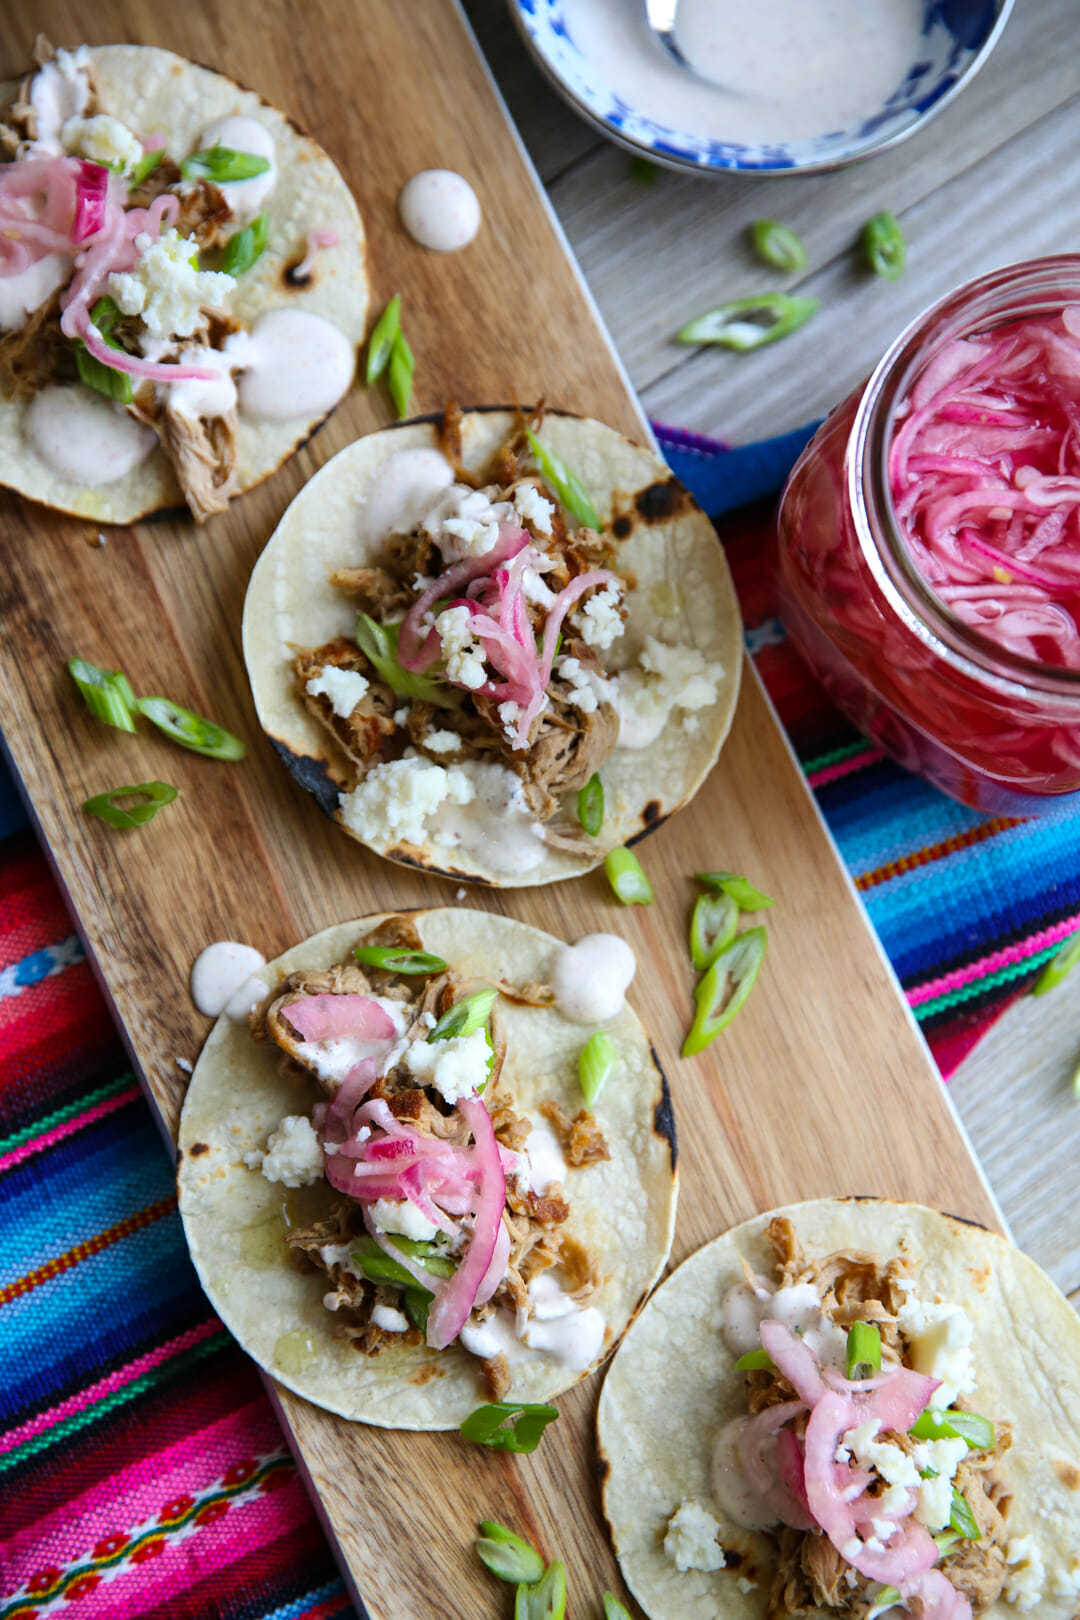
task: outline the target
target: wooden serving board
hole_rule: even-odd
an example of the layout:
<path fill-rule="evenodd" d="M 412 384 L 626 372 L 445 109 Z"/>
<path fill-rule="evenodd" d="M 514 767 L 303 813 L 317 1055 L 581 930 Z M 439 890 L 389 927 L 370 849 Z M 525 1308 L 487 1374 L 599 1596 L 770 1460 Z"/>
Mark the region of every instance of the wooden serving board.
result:
<path fill-rule="evenodd" d="M 187 997 L 188 970 L 197 951 L 216 938 L 246 939 L 269 956 L 326 925 L 381 908 L 453 902 L 453 887 L 378 860 L 342 835 L 290 779 L 256 726 L 240 650 L 241 603 L 253 563 L 293 494 L 343 444 L 389 419 L 382 395 L 356 390 L 301 455 L 203 530 L 179 518 L 111 532 L 100 549 L 84 524 L 4 496 L 0 713 L 12 759 L 148 1094 L 172 1139 L 185 1085 L 176 1059 L 193 1060 L 208 1027 Z M 673 1261 L 749 1213 L 808 1195 L 874 1193 L 927 1202 L 994 1225 L 999 1219 L 930 1060 L 756 679 L 748 669 L 733 731 L 717 768 L 695 802 L 640 848 L 658 897 L 650 909 L 622 909 L 600 873 L 543 891 L 471 892 L 466 903 L 515 916 L 570 939 L 605 928 L 625 935 L 640 963 L 632 1000 L 651 1031 L 674 1091 L 683 1192 Z M 644 438 L 648 430 L 454 0 L 236 0 L 166 5 L 150 0 L 39 0 L 0 21 L 0 73 L 22 71 L 39 27 L 59 43 L 130 41 L 162 45 L 239 77 L 312 131 L 339 164 L 359 200 L 369 235 L 376 308 L 400 290 L 417 365 L 417 409 L 540 396 Z M 598 1376 L 561 1399 L 561 1418 L 532 1459 L 471 1448 L 453 1435 L 407 1435 L 347 1424 L 276 1388 L 279 1410 L 355 1583 L 375 1620 L 428 1620 L 451 1611 L 469 1620 L 505 1613 L 506 1598 L 480 1568 L 470 1547 L 478 1520 L 495 1514 L 565 1561 L 579 1613 L 619 1580 L 598 1511 L 592 1431 Z M 769 915 L 770 949 L 755 993 L 727 1035 L 696 1061 L 677 1058 L 691 1007 L 686 931 L 695 868 L 743 870 L 780 902 Z M 134 739 L 93 722 L 63 671 L 72 654 L 126 670 L 137 691 L 164 693 L 224 723 L 249 743 L 246 763 L 226 766 L 172 748 L 146 729 Z M 471 178 L 484 204 L 484 228 L 469 250 L 446 259 L 415 248 L 398 225 L 394 201 L 405 178 L 424 166 L 452 166 Z M 175 782 L 183 796 L 143 831 L 120 834 L 79 811 L 84 798 L 118 784 L 157 777 Z"/>

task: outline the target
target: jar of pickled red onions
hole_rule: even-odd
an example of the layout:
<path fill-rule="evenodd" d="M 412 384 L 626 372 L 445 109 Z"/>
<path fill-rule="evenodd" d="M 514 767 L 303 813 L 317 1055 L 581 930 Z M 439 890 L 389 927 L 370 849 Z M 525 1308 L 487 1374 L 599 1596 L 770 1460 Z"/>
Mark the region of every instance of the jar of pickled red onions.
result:
<path fill-rule="evenodd" d="M 778 581 L 781 614 L 793 640 L 837 705 L 886 752 L 963 803 L 992 814 L 1032 813 L 1080 790 L 1080 256 L 1061 256 L 1008 267 L 961 287 L 914 322 L 893 345 L 869 380 L 830 415 L 797 463 L 782 497 L 779 526 Z"/>

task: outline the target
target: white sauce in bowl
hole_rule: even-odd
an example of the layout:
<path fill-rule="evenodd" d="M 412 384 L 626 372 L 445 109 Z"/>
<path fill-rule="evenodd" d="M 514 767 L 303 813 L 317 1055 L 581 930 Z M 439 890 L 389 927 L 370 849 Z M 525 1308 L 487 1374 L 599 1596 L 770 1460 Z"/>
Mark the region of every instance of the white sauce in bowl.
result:
<path fill-rule="evenodd" d="M 352 383 L 356 359 L 353 345 L 340 329 L 320 316 L 296 308 L 280 308 L 268 311 L 256 321 L 242 359 L 244 369 L 238 381 L 239 406 L 245 415 L 260 420 L 281 421 L 322 416 L 338 403 Z"/>
<path fill-rule="evenodd" d="M 676 42 L 702 79 L 680 68 L 650 32 L 640 0 L 563 0 L 567 32 L 598 78 L 636 112 L 672 130 L 690 130 L 703 138 L 749 145 L 803 141 L 857 125 L 881 110 L 922 55 L 923 0 L 761 0 L 749 7 L 741 0 L 681 0 L 677 16 Z"/>
<path fill-rule="evenodd" d="M 219 188 L 232 212 L 237 226 L 246 225 L 262 211 L 264 204 L 276 181 L 275 147 L 273 136 L 266 127 L 255 119 L 244 115 L 230 115 L 215 121 L 202 131 L 196 150 L 211 150 L 216 143 L 227 149 L 269 160 L 269 168 L 261 173 L 244 180 L 225 182 Z"/>
<path fill-rule="evenodd" d="M 370 546 L 380 545 L 392 533 L 408 534 L 435 506 L 440 496 L 454 481 L 454 473 L 449 463 L 437 449 L 426 447 L 398 451 L 391 456 L 374 478 L 363 506 L 363 536 Z"/>
<path fill-rule="evenodd" d="M 106 485 L 127 475 L 147 457 L 159 442 L 155 431 L 131 417 L 122 408 L 85 386 L 48 386 L 33 396 L 24 417 L 24 430 L 35 453 L 61 479 L 88 487 Z"/>
<path fill-rule="evenodd" d="M 266 958 L 253 947 L 235 941 L 218 941 L 204 949 L 195 960 L 191 971 L 190 986 L 192 999 L 200 1012 L 212 1018 L 225 1013 L 233 1022 L 244 1023 L 250 1011 L 267 993 L 267 986 L 255 976 L 265 964 Z"/>
<path fill-rule="evenodd" d="M 636 961 L 633 951 L 626 941 L 615 935 L 599 933 L 586 936 L 575 945 L 565 947 L 559 954 L 551 977 L 558 1009 L 569 1021 L 589 1025 L 605 1023 L 617 1016 L 624 1004 L 624 995 L 636 972 Z"/>
<path fill-rule="evenodd" d="M 407 181 L 399 196 L 398 205 L 401 220 L 410 236 L 423 247 L 440 252 L 453 252 L 465 247 L 475 237 L 481 222 L 481 208 L 476 194 L 469 182 L 456 172 L 443 169 L 432 169 L 419 172 Z"/>

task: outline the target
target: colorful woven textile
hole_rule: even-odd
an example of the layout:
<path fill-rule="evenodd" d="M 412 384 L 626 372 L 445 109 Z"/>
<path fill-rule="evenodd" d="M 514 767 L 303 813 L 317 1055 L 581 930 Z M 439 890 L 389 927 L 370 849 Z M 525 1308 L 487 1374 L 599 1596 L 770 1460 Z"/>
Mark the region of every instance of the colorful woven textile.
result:
<path fill-rule="evenodd" d="M 170 1166 L 45 862 L 0 775 L 0 1217 L 0 1620 L 63 1614 L 74 1620 L 354 1620 L 354 1613 L 253 1368 L 231 1342 L 202 1296 L 184 1248 Z M 722 524 L 741 594 L 751 647 L 850 870 L 945 1073 L 1065 934 L 1080 924 L 1080 820 L 1061 816 L 1037 823 L 983 822 L 907 776 L 849 731 L 800 668 L 775 618 L 761 561 L 761 538 L 769 513 L 763 506 Z M 710 441 L 660 430 L 671 463 L 715 513 L 776 489 L 806 435 L 730 453 Z"/>

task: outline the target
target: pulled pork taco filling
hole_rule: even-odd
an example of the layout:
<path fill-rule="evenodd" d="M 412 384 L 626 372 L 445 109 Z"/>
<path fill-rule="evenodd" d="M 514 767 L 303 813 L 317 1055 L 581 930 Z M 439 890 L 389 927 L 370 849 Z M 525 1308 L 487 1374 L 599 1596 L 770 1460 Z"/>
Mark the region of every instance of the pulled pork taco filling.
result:
<path fill-rule="evenodd" d="M 265 307 L 249 326 L 232 308 L 277 226 L 274 215 L 280 165 L 295 157 L 270 126 L 272 121 L 246 112 L 209 119 L 188 150 L 167 150 L 163 134 L 134 126 L 102 88 L 95 62 L 134 48 L 56 50 L 40 36 L 34 50 L 36 66 L 0 113 L 0 395 L 22 406 L 22 439 L 57 484 L 95 488 L 127 479 L 160 447 L 196 521 L 222 510 L 239 487 L 237 424 L 319 418 L 337 403 L 352 383 L 355 344 L 337 325 L 307 309 Z M 315 229 L 295 245 L 298 267 L 310 279 L 319 253 L 338 247 L 338 232 Z M 173 81 L 174 93 L 198 102 L 199 86 Z M 296 223 L 291 202 L 282 229 Z"/>
<path fill-rule="evenodd" d="M 425 950 L 413 923 L 395 915 L 366 935 L 355 959 L 325 970 L 292 972 L 250 1017 L 253 1036 L 278 1045 L 284 1073 L 315 1078 L 324 1096 L 308 1113 L 287 1115 L 246 1163 L 269 1180 L 300 1187 L 325 1177 L 339 1196 L 326 1219 L 287 1233 L 293 1263 L 325 1274 L 324 1308 L 335 1315 L 335 1335 L 369 1358 L 394 1345 L 423 1345 L 440 1352 L 456 1341 L 477 1360 L 480 1386 L 496 1401 L 511 1388 L 514 1367 L 540 1349 L 571 1371 L 583 1372 L 598 1359 L 612 1335 L 595 1301 L 604 1280 L 598 1255 L 566 1227 L 572 1211 L 563 1186 L 568 1171 L 609 1159 L 608 1146 L 594 1116 L 583 1108 L 572 1119 L 554 1099 L 539 1104 L 540 1119 L 519 1114 L 503 1078 L 506 1043 L 499 1015 L 500 995 L 525 1006 L 551 1006 L 554 994 L 542 985 L 475 985 Z"/>
<path fill-rule="evenodd" d="M 1010 1500 L 999 1466 L 1011 1442 L 1010 1426 L 992 1413 L 972 1413 L 965 1398 L 975 1389 L 972 1323 L 960 1305 L 920 1299 L 916 1267 L 910 1261 L 847 1249 L 808 1261 L 788 1217 L 775 1217 L 765 1230 L 775 1255 L 774 1277 L 758 1276 L 744 1263 L 745 1281 L 726 1292 L 721 1311 L 721 1335 L 745 1381 L 746 1412 L 723 1426 L 712 1454 L 711 1479 L 714 1504 L 728 1521 L 773 1539 L 776 1563 L 764 1612 L 772 1620 L 825 1613 L 863 1620 L 894 1610 L 945 1620 L 966 1620 L 991 1608 L 1009 1581 L 1007 1518 Z M 725 1568 L 719 1523 L 702 1503 L 685 1502 L 670 1520 L 663 1546 L 678 1570 Z"/>
<path fill-rule="evenodd" d="M 546 848 L 595 857 L 600 825 L 582 826 L 575 800 L 617 748 L 649 748 L 676 710 L 687 734 L 699 724 L 697 712 L 717 703 L 724 670 L 692 646 L 675 646 L 648 634 L 635 666 L 612 673 L 606 661 L 622 636 L 636 582 L 632 572 L 619 570 L 616 545 L 576 497 L 577 481 L 563 467 L 555 477 L 541 441 L 542 410 L 516 418 L 512 432 L 480 474 L 461 465 L 461 412 L 449 405 L 435 447 L 400 450 L 385 463 L 363 503 L 367 565 L 334 570 L 330 580 L 359 610 L 355 634 L 293 653 L 297 696 L 345 754 L 352 775 L 340 795 L 340 817 L 364 841 L 478 852 L 494 869 L 523 873 L 540 865 Z"/>

